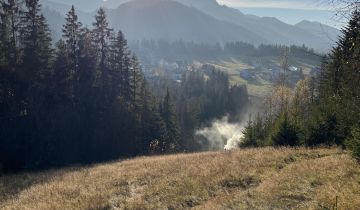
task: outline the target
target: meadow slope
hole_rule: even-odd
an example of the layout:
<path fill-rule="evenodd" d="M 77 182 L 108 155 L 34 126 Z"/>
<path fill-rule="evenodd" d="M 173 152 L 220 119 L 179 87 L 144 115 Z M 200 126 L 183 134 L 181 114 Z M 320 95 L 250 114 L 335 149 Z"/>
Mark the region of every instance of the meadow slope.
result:
<path fill-rule="evenodd" d="M 265 148 L 234 151 L 228 152 L 211 152 L 165 156 L 145 157 L 85 167 L 76 167 L 39 173 L 0 177 L 0 209 L 17 209 L 21 210 L 32 209 L 94 209 L 224 209 L 333 209 L 337 199 L 337 209 L 358 209 L 360 205 L 360 167 L 348 154 L 338 149 L 279 149 Z"/>

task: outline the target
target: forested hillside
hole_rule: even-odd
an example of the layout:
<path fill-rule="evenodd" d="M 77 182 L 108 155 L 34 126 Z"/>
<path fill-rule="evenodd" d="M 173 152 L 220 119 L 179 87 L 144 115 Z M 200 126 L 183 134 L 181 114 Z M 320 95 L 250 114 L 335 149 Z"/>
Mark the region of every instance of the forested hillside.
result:
<path fill-rule="evenodd" d="M 349 23 L 342 31 L 342 35 L 337 45 L 328 56 L 324 57 L 322 68 L 316 78 L 307 78 L 299 82 L 294 89 L 290 88 L 287 79 L 287 71 L 284 72 L 281 81 L 274 87 L 272 92 L 265 101 L 264 111 L 254 118 L 250 119 L 245 131 L 245 136 L 242 146 L 247 147 L 254 147 L 270 145 L 275 146 L 291 146 L 304 145 L 309 146 L 328 145 L 338 145 L 352 150 L 356 158 L 360 158 L 360 74 L 359 70 L 360 40 L 360 10 L 355 10 L 352 14 Z M 285 70 L 288 64 L 285 58 L 282 63 Z"/>
<path fill-rule="evenodd" d="M 206 148 L 206 143 L 194 141 L 195 130 L 202 125 L 229 112 L 239 112 L 245 109 L 248 101 L 246 87 L 230 87 L 228 77 L 209 66 L 205 66 L 201 69 L 193 69 L 183 74 L 184 81 L 180 84 L 169 81 L 164 77 L 159 77 L 158 82 L 153 82 L 149 85 L 143 74 L 138 59 L 128 48 L 127 41 L 121 31 L 116 32 L 109 26 L 104 9 L 98 10 L 91 28 L 85 27 L 78 19 L 73 6 L 68 13 L 62 29 L 62 37 L 53 48 L 49 27 L 41 11 L 41 6 L 38 0 L 28 0 L 23 3 L 19 1 L 7 1 L 1 3 L 0 76 L 0 169 L 5 172 L 12 172 L 61 166 L 77 163 L 88 163 L 146 154 L 192 151 Z M 192 87 L 194 80 L 199 88 Z"/>
<path fill-rule="evenodd" d="M 270 56 L 278 58 L 282 56 L 285 49 L 289 48 L 290 56 L 296 59 L 303 59 L 315 63 L 321 60 L 321 55 L 305 45 L 301 46 L 291 45 L 293 46 L 263 44 L 256 46 L 250 43 L 238 41 L 232 42 L 227 42 L 222 45 L 218 43 L 210 44 L 194 42 L 188 42 L 180 40 L 172 42 L 165 40 L 142 40 L 140 41 L 133 41 L 129 43 L 130 48 L 135 51 L 144 63 L 153 63 L 162 59 L 164 59 L 169 62 L 184 61 L 191 63 L 194 61 L 216 61 L 225 60 L 231 58 L 248 58 L 248 60 L 253 61 L 257 58 Z"/>
<path fill-rule="evenodd" d="M 148 151 L 143 150 L 148 143 L 142 133 L 136 129 L 147 132 L 146 139 L 165 139 L 160 137 L 160 127 L 165 125 L 159 113 L 153 110 L 155 106 L 148 91 L 136 57 L 127 48 L 126 40 L 121 32 L 114 33 L 108 25 L 104 11 L 100 9 L 96 15 L 92 29 L 85 28 L 78 20 L 73 7 L 69 12 L 63 30 L 62 40 L 58 41 L 54 50 L 51 45 L 51 38 L 49 28 L 44 17 L 41 13 L 41 5 L 36 1 L 29 0 L 22 4 L 18 1 L 3 2 L 1 6 L 2 17 L 1 26 L 1 131 L 1 159 L 3 170 L 8 171 L 23 169 L 33 169 L 64 165 L 77 162 L 89 162 L 116 158 L 122 155 L 132 155 Z M 151 120 L 153 127 L 144 127 Z M 167 145 L 173 144 L 168 141 Z M 165 128 L 162 132 L 166 133 Z"/>

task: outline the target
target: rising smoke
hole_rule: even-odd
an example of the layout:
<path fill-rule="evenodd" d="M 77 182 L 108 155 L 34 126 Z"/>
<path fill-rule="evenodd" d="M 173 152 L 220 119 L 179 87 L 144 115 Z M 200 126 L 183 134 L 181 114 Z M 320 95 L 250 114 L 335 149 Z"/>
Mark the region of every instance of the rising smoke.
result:
<path fill-rule="evenodd" d="M 222 149 L 229 150 L 236 149 L 241 141 L 243 134 L 244 126 L 240 123 L 230 123 L 228 116 L 226 116 L 219 120 L 212 122 L 211 126 L 196 131 L 196 135 L 201 138 L 205 139 L 207 144 L 206 145 L 208 148 L 205 149 L 213 150 L 217 150 Z"/>

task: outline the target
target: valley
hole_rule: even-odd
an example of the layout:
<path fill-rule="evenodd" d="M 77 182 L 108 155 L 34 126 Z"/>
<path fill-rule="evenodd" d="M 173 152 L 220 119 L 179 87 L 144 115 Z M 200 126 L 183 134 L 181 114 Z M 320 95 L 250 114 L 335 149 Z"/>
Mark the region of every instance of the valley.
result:
<path fill-rule="evenodd" d="M 358 210 L 360 205 L 360 2 L 351 0 L 342 1 L 343 8 L 333 5 L 341 1 L 323 1 L 328 7 L 314 6 L 315 0 L 254 1 L 218 0 L 0 0 L 0 210 L 155 210 L 200 209 L 208 210 L 267 209 Z M 324 20 L 330 6 L 348 24 L 340 29 L 313 20 Z M 258 11 L 272 10 L 282 12 L 274 17 L 246 14 L 240 6 L 248 6 Z M 291 11 L 299 14 L 295 22 L 280 17 L 294 17 Z"/>

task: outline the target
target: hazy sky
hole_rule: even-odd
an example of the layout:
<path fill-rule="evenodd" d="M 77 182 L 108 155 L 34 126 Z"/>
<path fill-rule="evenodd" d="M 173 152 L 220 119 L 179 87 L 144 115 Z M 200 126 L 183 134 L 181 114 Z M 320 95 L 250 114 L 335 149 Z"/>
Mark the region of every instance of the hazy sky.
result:
<path fill-rule="evenodd" d="M 279 8 L 300 9 L 324 9 L 326 0 L 219 0 L 217 1 L 221 4 L 225 4 L 234 7 L 252 7 L 271 8 Z"/>
<path fill-rule="evenodd" d="M 275 17 L 281 20 L 290 24 L 294 24 L 299 22 L 305 19 L 312 21 L 316 21 L 339 28 L 344 24 L 336 20 L 335 14 L 326 3 L 326 0 L 216 0 L 221 4 L 225 4 L 232 7 L 237 8 L 243 12 L 248 14 L 252 14 L 260 16 L 266 16 Z"/>

